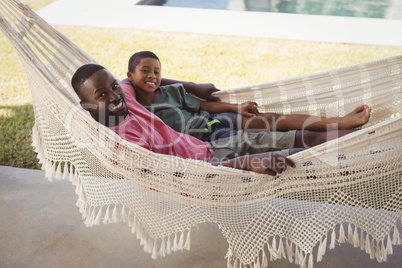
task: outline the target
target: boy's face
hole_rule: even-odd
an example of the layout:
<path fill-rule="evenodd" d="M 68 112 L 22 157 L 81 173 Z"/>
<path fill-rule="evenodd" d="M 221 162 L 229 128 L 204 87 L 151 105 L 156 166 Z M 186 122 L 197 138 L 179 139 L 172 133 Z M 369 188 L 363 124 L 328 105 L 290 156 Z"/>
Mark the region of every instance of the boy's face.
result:
<path fill-rule="evenodd" d="M 89 111 L 92 117 L 100 123 L 106 126 L 112 127 L 124 120 L 128 113 L 128 109 L 126 104 L 124 91 L 121 87 L 117 80 L 113 77 L 111 73 L 105 69 L 103 69 L 96 72 L 91 76 L 81 85 L 80 92 L 81 105 L 85 110 Z"/>
<path fill-rule="evenodd" d="M 160 85 L 161 81 L 161 68 L 160 63 L 157 59 L 151 58 L 144 58 L 140 60 L 139 64 L 135 67 L 134 72 L 128 72 L 127 74 L 128 78 L 132 83 L 135 89 L 139 89 L 144 91 L 150 93 L 154 92 Z"/>

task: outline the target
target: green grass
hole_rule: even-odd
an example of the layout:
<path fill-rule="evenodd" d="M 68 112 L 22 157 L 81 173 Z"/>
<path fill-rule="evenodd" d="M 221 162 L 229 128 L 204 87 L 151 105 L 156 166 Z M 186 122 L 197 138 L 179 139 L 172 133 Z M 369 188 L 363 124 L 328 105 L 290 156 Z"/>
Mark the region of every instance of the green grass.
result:
<path fill-rule="evenodd" d="M 162 32 L 128 29 L 110 29 L 90 27 L 57 26 L 56 28 L 83 49 L 97 61 L 121 79 L 125 78 L 128 58 L 136 51 L 145 50 L 152 50 L 160 57 L 163 70 L 163 77 L 174 79 L 201 83 L 206 82 L 214 83 L 217 88 L 224 89 L 265 82 L 317 72 L 402 54 L 402 47 L 393 47 L 282 40 L 263 38 L 257 38 Z M 1 139 L 0 146 L 0 165 L 30 168 L 39 168 L 35 154 L 30 146 L 31 140 L 31 130 L 34 120 L 29 86 L 24 71 L 15 51 L 11 44 L 4 35 L 0 33 L 0 118 L 0 133 Z M 39 1 L 26 1 L 35 11 L 52 0 Z"/>

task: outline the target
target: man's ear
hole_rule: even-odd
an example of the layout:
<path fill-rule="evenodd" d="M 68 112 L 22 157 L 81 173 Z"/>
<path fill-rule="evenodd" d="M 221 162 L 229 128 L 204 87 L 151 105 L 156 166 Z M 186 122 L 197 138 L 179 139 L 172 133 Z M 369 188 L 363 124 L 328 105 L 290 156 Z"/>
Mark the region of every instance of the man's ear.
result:
<path fill-rule="evenodd" d="M 90 105 L 88 105 L 88 103 L 83 101 L 82 99 L 80 102 L 81 107 L 85 110 L 89 112 L 91 112 Z"/>

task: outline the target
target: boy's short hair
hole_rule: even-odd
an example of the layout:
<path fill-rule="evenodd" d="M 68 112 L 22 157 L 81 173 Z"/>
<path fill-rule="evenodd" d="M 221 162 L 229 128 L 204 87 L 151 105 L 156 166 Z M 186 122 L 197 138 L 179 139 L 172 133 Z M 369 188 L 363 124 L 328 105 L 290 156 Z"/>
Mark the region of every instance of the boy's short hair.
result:
<path fill-rule="evenodd" d="M 156 54 L 150 51 L 141 51 L 132 55 L 129 60 L 128 67 L 128 71 L 130 72 L 134 72 L 135 68 L 140 62 L 141 59 L 146 58 L 152 58 L 157 60 L 160 62 L 159 58 L 156 55 Z"/>
<path fill-rule="evenodd" d="M 72 77 L 71 82 L 71 84 L 75 92 L 79 95 L 80 89 L 83 83 L 90 77 L 95 73 L 100 70 L 104 69 L 106 68 L 98 64 L 85 64 L 76 70 L 76 71 Z"/>

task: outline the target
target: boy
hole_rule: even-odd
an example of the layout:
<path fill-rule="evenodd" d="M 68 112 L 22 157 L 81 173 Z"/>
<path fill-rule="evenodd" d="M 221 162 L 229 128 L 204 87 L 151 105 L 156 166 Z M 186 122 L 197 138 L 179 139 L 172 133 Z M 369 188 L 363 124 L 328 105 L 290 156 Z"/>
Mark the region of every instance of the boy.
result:
<path fill-rule="evenodd" d="M 221 139 L 212 147 L 210 143 L 201 141 L 192 136 L 177 132 L 165 124 L 157 117 L 144 108 L 136 101 L 134 92 L 128 83 L 120 83 L 102 66 L 95 64 L 87 64 L 79 68 L 72 77 L 72 85 L 80 99 L 82 107 L 90 113 L 93 118 L 111 129 L 128 141 L 133 142 L 147 149 L 157 153 L 173 155 L 183 158 L 190 158 L 213 163 L 215 165 L 221 165 L 238 169 L 248 170 L 273 176 L 286 170 L 287 166 L 295 166 L 291 160 L 275 152 L 265 152 L 269 148 L 263 144 L 254 147 L 244 142 L 240 142 L 236 139 Z M 251 132 L 250 137 L 259 136 L 264 137 Z M 290 153 L 296 152 L 302 149 L 291 149 Z"/>
<path fill-rule="evenodd" d="M 232 135 L 239 129 L 262 129 L 272 131 L 273 139 L 278 135 L 274 131 L 287 131 L 288 139 L 296 139 L 297 147 L 304 147 L 299 142 L 301 133 L 293 130 L 304 130 L 305 140 L 312 136 L 321 140 L 325 134 L 319 135 L 311 134 L 305 131 L 324 131 L 337 129 L 343 135 L 351 131 L 344 131 L 364 124 L 368 121 L 371 109 L 364 105 L 358 107 L 348 115 L 338 118 L 329 118 L 297 114 L 287 115 L 282 115 L 271 113 L 259 113 L 255 102 L 246 102 L 239 105 L 219 102 L 201 101 L 186 94 L 184 87 L 180 84 L 160 86 L 161 78 L 161 65 L 158 57 L 150 51 L 143 51 L 133 54 L 129 61 L 127 76 L 136 93 L 136 98 L 139 103 L 162 119 L 165 123 L 177 131 L 191 135 L 205 141 L 214 140 Z"/>

